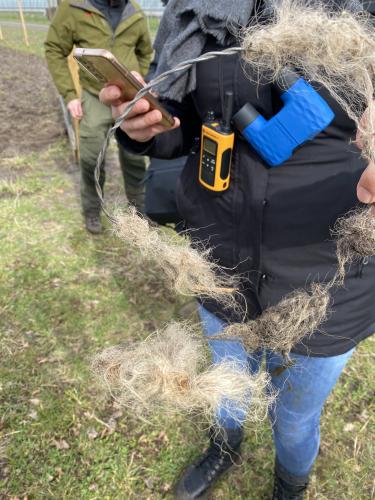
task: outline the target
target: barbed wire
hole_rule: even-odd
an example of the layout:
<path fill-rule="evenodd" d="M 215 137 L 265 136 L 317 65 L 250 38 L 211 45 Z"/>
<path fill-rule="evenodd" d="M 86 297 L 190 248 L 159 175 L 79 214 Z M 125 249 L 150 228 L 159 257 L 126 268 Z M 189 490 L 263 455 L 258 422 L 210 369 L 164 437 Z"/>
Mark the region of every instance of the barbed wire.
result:
<path fill-rule="evenodd" d="M 100 184 L 100 178 L 101 170 L 110 141 L 116 131 L 120 126 L 124 119 L 126 119 L 131 112 L 138 101 L 151 90 L 155 89 L 159 84 L 173 74 L 187 70 L 195 64 L 222 56 L 229 56 L 240 52 L 244 50 L 242 47 L 233 47 L 220 51 L 214 51 L 208 52 L 197 58 L 189 59 L 180 63 L 173 68 L 164 72 L 147 84 L 137 93 L 133 100 L 129 102 L 124 111 L 115 121 L 112 127 L 109 129 L 97 159 L 97 161 L 94 173 L 95 185 L 103 212 L 110 221 L 115 223 L 116 219 L 108 212 L 105 206 L 103 191 Z"/>

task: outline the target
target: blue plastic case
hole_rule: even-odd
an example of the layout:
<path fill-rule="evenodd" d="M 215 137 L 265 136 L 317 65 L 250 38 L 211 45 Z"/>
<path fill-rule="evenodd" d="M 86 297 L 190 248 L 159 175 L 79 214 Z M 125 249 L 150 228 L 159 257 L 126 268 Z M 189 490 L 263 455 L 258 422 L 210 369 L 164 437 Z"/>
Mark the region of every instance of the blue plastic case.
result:
<path fill-rule="evenodd" d="M 280 95 L 284 105 L 280 112 L 268 121 L 262 116 L 249 104 L 245 105 L 252 120 L 247 126 L 241 128 L 242 134 L 263 159 L 273 168 L 280 165 L 290 158 L 296 148 L 308 140 L 312 139 L 330 124 L 335 115 L 324 99 L 315 91 L 313 87 L 301 77 Z M 245 107 L 236 114 L 240 114 Z M 233 120 L 236 124 L 236 115 Z M 241 117 L 243 124 L 244 116 Z"/>

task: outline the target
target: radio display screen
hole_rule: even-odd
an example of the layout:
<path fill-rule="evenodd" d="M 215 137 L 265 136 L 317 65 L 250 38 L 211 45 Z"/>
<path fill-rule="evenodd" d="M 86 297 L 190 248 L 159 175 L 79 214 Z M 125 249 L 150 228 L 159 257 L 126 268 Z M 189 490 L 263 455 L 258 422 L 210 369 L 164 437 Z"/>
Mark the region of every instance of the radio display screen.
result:
<path fill-rule="evenodd" d="M 204 145 L 203 147 L 205 151 L 215 156 L 216 156 L 217 149 L 217 145 L 213 140 L 209 139 L 206 137 L 204 140 Z"/>

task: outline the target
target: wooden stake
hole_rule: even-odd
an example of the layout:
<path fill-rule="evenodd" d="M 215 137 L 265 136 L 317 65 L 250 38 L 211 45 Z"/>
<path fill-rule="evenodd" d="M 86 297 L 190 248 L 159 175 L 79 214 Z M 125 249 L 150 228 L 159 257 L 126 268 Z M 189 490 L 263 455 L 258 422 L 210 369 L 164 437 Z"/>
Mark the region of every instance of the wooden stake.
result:
<path fill-rule="evenodd" d="M 68 57 L 68 64 L 69 68 L 77 94 L 80 99 L 81 96 L 81 89 L 79 79 L 79 73 L 77 61 L 73 58 L 72 53 Z M 80 154 L 79 126 L 79 120 L 75 119 L 72 119 L 73 126 L 74 130 L 75 140 L 75 148 L 74 152 L 77 163 L 79 162 Z"/>
<path fill-rule="evenodd" d="M 80 121 L 78 119 L 74 118 L 72 119 L 75 138 L 75 145 L 74 154 L 76 162 L 79 164 L 80 158 L 80 142 L 79 129 L 79 125 Z"/>
<path fill-rule="evenodd" d="M 1 25 L 0 27 L 0 40 L 4 40 L 3 33 L 2 32 Z"/>
<path fill-rule="evenodd" d="M 28 47 L 29 47 L 29 43 L 27 31 L 24 17 L 23 12 L 22 4 L 22 0 L 17 0 L 22 27 L 24 36 L 25 45 Z"/>
<path fill-rule="evenodd" d="M 80 97 L 81 93 L 81 89 L 79 79 L 79 72 L 78 65 L 76 61 L 73 57 L 72 52 L 68 57 L 68 64 L 71 75 L 73 80 L 74 86 L 78 96 Z"/>

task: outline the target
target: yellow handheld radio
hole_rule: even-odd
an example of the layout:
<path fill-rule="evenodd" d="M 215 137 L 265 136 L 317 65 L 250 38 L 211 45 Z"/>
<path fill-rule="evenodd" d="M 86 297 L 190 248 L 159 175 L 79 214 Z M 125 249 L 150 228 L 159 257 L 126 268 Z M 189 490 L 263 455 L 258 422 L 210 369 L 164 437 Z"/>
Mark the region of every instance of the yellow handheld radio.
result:
<path fill-rule="evenodd" d="M 223 118 L 221 121 L 216 120 L 213 112 L 209 112 L 206 120 L 202 127 L 199 175 L 199 182 L 207 189 L 217 192 L 221 192 L 227 190 L 230 183 L 230 175 L 232 155 L 234 140 L 234 135 L 230 125 L 233 109 L 233 92 L 227 91 L 225 95 L 225 100 Z"/>

